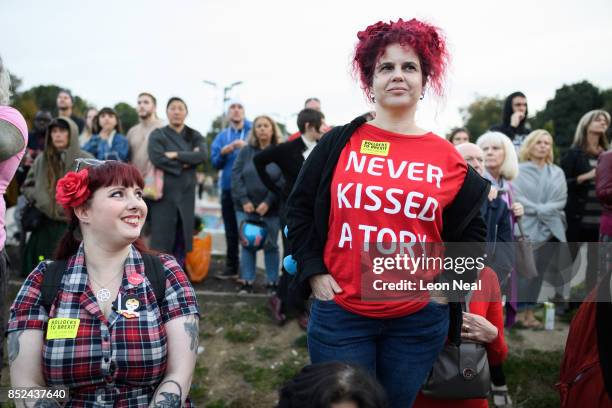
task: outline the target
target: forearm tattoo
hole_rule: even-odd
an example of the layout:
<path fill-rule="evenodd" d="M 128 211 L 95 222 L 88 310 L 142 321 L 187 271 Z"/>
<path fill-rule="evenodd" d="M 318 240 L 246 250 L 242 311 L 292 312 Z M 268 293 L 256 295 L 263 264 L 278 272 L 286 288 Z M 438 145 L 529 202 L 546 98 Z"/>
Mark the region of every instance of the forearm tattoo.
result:
<path fill-rule="evenodd" d="M 197 317 L 194 316 L 192 321 L 188 321 L 184 323 L 184 328 L 186 332 L 191 337 L 190 346 L 190 350 L 197 354 L 199 332 L 198 321 Z"/>
<path fill-rule="evenodd" d="M 23 332 L 22 330 L 10 333 L 8 336 L 8 350 L 9 364 L 12 364 L 18 356 L 20 349 L 19 339 Z"/>
<path fill-rule="evenodd" d="M 158 386 L 158 390 L 154 396 L 153 401 L 152 408 L 180 408 L 182 401 L 182 389 L 178 382 L 171 380 L 166 380 Z M 160 391 L 165 385 L 169 385 L 172 384 L 176 386 L 178 393 L 165 391 Z M 158 397 L 162 397 L 160 401 L 158 401 Z"/>

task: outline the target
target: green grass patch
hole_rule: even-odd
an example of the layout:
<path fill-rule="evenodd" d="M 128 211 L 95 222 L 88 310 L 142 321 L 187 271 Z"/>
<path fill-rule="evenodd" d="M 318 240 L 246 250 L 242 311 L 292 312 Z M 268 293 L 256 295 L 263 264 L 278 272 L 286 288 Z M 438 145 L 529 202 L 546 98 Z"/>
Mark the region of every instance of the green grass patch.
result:
<path fill-rule="evenodd" d="M 203 320 L 217 326 L 233 325 L 241 323 L 250 323 L 255 324 L 270 323 L 270 319 L 265 305 L 259 305 L 255 306 L 246 304 L 238 306 L 230 305 L 217 305 L 210 307 L 204 315 Z"/>
<path fill-rule="evenodd" d="M 505 335 L 509 341 L 514 342 L 524 342 L 525 339 L 523 334 L 516 328 L 506 329 Z"/>
<path fill-rule="evenodd" d="M 559 372 L 563 351 L 544 351 L 515 349 L 503 365 L 511 395 L 515 406 L 519 406 L 523 408 L 549 408 L 558 407 L 560 403 L 559 395 L 554 385 L 559 380 Z"/>
<path fill-rule="evenodd" d="M 255 352 L 257 355 L 259 360 L 264 362 L 271 359 L 275 356 L 279 355 L 280 351 L 276 348 L 263 346 L 259 346 L 255 348 Z"/>
<path fill-rule="evenodd" d="M 225 339 L 233 343 L 249 343 L 254 341 L 259 335 L 259 331 L 255 325 L 247 324 L 237 324 L 226 331 L 224 335 Z"/>
<path fill-rule="evenodd" d="M 308 335 L 304 334 L 295 339 L 293 343 L 294 346 L 298 348 L 307 349 L 307 336 Z"/>
<path fill-rule="evenodd" d="M 268 392 L 276 390 L 287 381 L 295 376 L 301 369 L 304 363 L 299 360 L 294 358 L 285 360 L 271 366 L 260 366 L 249 363 L 244 356 L 230 360 L 227 364 L 228 368 L 236 373 L 241 375 L 246 382 L 250 384 L 255 391 L 262 392 Z"/>
<path fill-rule="evenodd" d="M 205 405 L 205 408 L 227 408 L 229 407 L 224 400 L 215 400 Z"/>

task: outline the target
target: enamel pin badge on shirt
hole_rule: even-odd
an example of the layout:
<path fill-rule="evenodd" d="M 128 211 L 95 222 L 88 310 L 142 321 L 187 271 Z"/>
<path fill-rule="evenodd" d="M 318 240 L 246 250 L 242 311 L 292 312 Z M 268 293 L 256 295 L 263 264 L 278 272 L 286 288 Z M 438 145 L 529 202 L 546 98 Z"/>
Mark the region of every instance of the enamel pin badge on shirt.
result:
<path fill-rule="evenodd" d="M 138 273 L 133 273 L 129 275 L 128 280 L 129 283 L 136 286 L 139 285 L 144 282 L 144 279 L 142 275 Z"/>
<path fill-rule="evenodd" d="M 116 302 L 114 305 L 116 312 L 128 319 L 129 319 L 141 316 L 139 312 L 140 306 L 140 301 L 137 296 L 125 295 L 118 294 Z"/>

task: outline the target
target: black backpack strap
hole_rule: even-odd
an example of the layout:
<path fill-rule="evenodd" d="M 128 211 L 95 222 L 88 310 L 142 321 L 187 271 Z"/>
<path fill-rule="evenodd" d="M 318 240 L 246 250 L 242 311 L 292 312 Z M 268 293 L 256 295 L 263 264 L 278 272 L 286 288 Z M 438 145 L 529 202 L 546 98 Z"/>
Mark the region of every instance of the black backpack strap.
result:
<path fill-rule="evenodd" d="M 166 284 L 166 279 L 163 265 L 158 256 L 147 254 L 142 254 L 145 267 L 145 274 L 153 288 L 158 307 L 165 298 Z"/>
<path fill-rule="evenodd" d="M 48 314 L 60 288 L 62 278 L 67 264 L 67 260 L 60 260 L 58 261 L 53 261 L 47 262 L 46 270 L 45 270 L 41 287 L 41 304 L 45 309 Z"/>

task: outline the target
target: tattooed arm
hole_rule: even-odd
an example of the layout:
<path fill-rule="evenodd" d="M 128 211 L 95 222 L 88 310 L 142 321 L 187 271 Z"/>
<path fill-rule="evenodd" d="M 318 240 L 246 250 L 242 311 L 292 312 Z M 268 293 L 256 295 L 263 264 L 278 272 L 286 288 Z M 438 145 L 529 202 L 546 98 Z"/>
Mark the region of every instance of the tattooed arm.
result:
<path fill-rule="evenodd" d="M 175 408 L 181 407 L 187 397 L 191 384 L 197 356 L 199 325 L 199 319 L 197 315 L 187 315 L 170 320 L 165 326 L 167 334 L 168 348 L 168 364 L 164 378 L 157 389 L 149 407 L 154 408 L 162 407 L 167 408 Z"/>
<path fill-rule="evenodd" d="M 43 375 L 42 364 L 43 330 L 27 329 L 10 332 L 7 337 L 10 371 L 11 387 L 34 387 L 38 388 L 47 386 Z M 24 407 L 22 402 L 18 402 L 17 407 Z M 55 405 L 36 405 L 39 406 L 57 406 Z"/>

